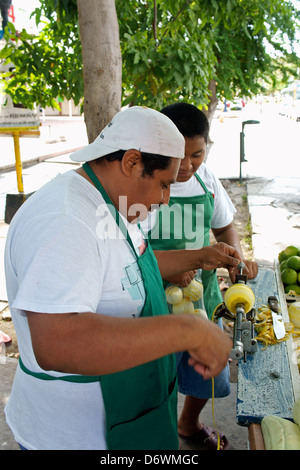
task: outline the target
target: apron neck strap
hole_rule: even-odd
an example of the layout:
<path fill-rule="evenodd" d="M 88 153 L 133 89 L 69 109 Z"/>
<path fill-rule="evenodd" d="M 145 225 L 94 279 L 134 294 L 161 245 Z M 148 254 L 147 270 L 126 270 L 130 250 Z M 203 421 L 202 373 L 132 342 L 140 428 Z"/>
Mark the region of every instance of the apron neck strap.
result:
<path fill-rule="evenodd" d="M 196 178 L 199 182 L 203 188 L 206 193 L 208 193 L 209 192 L 204 183 L 200 177 L 197 173 L 196 171 L 195 176 Z"/>
<path fill-rule="evenodd" d="M 82 166 L 82 167 L 102 196 L 110 211 L 116 223 L 122 232 L 125 238 L 129 244 L 133 251 L 136 257 L 137 257 L 136 251 L 125 224 L 121 217 L 119 212 L 111 200 L 109 196 L 101 183 L 90 166 L 86 161 Z"/>

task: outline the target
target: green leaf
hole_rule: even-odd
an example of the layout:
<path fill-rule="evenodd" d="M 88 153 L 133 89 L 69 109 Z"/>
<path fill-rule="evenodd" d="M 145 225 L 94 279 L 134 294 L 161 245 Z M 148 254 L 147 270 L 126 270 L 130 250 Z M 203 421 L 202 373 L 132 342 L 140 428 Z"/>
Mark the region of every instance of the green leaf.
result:
<path fill-rule="evenodd" d="M 154 39 L 153 23 L 154 19 L 154 0 L 115 0 L 118 14 L 123 73 L 122 81 L 123 104 L 139 103 L 160 109 L 161 105 L 181 98 L 198 106 L 207 106 L 210 100 L 208 84 L 213 80 L 217 81 L 217 95 L 243 94 L 249 96 L 274 85 L 286 83 L 299 67 L 299 57 L 285 52 L 287 40 L 294 44 L 299 30 L 300 14 L 288 0 L 199 0 L 195 1 L 181 0 L 157 0 L 157 43 Z M 28 108 L 35 102 L 57 107 L 56 99 L 58 95 L 80 103 L 83 97 L 82 56 L 79 32 L 76 0 L 40 0 L 40 7 L 32 14 L 43 29 L 36 37 L 23 29 L 17 37 L 14 27 L 5 33 L 6 45 L 0 52 L 0 59 L 12 61 L 16 68 L 15 73 L 4 80 L 7 91 L 14 100 L 18 98 Z M 266 41 L 271 44 L 278 53 L 277 60 L 266 51 Z"/>

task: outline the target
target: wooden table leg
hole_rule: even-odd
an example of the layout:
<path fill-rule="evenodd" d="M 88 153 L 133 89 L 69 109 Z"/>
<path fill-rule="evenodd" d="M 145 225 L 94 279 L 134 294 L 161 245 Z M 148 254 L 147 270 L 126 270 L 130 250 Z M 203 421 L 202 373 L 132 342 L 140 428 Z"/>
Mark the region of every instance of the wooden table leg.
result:
<path fill-rule="evenodd" d="M 250 450 L 265 450 L 265 447 L 262 433 L 260 424 L 255 423 L 251 423 L 248 428 L 248 432 L 249 444 Z"/>

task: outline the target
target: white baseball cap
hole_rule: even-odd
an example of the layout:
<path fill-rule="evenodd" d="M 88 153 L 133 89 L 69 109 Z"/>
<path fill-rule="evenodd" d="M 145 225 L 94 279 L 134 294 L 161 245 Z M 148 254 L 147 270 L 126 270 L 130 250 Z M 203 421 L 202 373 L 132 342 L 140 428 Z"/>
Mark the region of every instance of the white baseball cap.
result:
<path fill-rule="evenodd" d="M 155 110 L 145 107 L 133 106 L 117 113 L 112 120 L 101 132 L 94 142 L 70 155 L 71 159 L 78 162 L 84 162 L 93 160 L 119 150 L 124 150 L 135 149 L 142 152 L 183 159 L 184 155 L 185 142 L 184 138 L 175 125 L 167 116 Z"/>

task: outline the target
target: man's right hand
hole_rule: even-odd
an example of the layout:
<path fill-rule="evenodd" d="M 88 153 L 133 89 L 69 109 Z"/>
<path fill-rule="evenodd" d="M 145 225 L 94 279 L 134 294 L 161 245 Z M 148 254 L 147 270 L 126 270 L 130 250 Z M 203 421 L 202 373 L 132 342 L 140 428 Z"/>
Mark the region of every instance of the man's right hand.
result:
<path fill-rule="evenodd" d="M 190 356 L 189 363 L 198 373 L 202 375 L 205 380 L 216 376 L 220 374 L 222 370 L 226 367 L 232 347 L 232 341 L 228 334 L 224 333 L 222 329 L 214 323 L 208 320 L 200 318 L 195 318 L 196 322 L 201 321 L 200 325 L 194 325 L 196 336 L 198 333 L 198 345 L 188 350 Z M 201 328 L 200 329 L 197 334 L 197 328 Z"/>
<path fill-rule="evenodd" d="M 199 263 L 202 269 L 207 271 L 215 269 L 222 267 L 226 268 L 230 272 L 236 268 L 241 261 L 241 256 L 237 250 L 223 242 L 219 242 L 209 246 L 204 247 L 198 250 L 199 258 Z"/>

